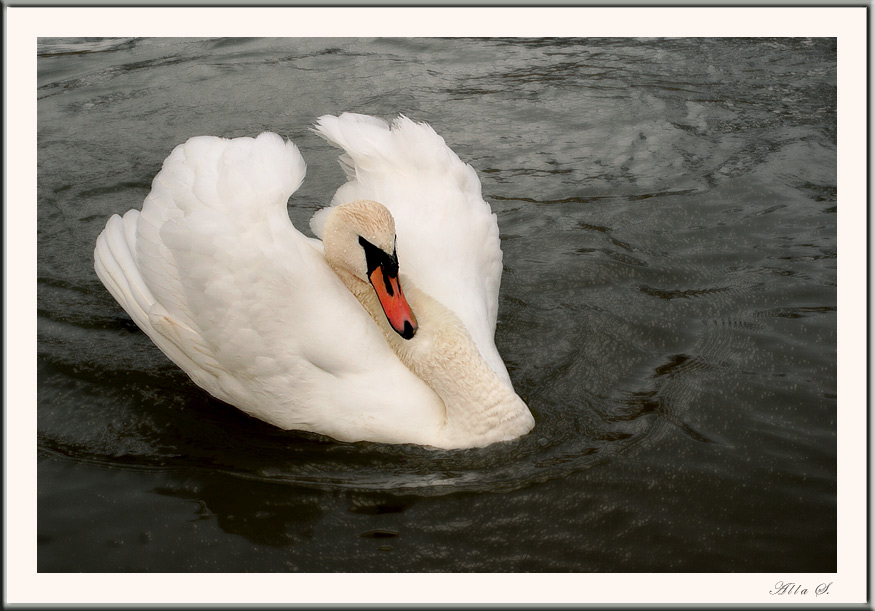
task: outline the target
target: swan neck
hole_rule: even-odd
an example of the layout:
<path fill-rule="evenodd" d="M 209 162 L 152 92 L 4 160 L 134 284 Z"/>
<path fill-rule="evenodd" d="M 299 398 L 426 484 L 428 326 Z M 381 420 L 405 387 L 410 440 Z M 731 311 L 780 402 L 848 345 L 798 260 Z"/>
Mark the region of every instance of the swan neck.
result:
<path fill-rule="evenodd" d="M 401 361 L 433 390 L 443 402 L 446 410 L 446 420 L 441 435 L 441 445 L 445 447 L 469 447 L 484 446 L 497 441 L 513 439 L 531 430 L 534 421 L 528 408 L 507 383 L 497 375 L 483 358 L 463 323 L 453 312 L 414 286 L 407 277 L 401 279 L 409 303 L 419 322 L 419 329 L 411 340 L 404 340 L 390 327 L 375 295 L 368 285 L 358 280 L 348 286 L 381 328 L 385 338 Z"/>

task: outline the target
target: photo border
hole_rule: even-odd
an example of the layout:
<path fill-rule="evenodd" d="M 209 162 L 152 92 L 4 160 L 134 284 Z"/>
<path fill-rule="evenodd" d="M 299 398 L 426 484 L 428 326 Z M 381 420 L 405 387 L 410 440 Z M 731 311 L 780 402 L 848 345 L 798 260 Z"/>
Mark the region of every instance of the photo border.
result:
<path fill-rule="evenodd" d="M 565 604 L 626 605 L 729 603 L 734 604 L 823 603 L 812 595 L 803 601 L 769 595 L 777 582 L 832 583 L 829 603 L 868 603 L 868 352 L 868 231 L 868 6 L 812 6 L 797 2 L 795 6 L 659 5 L 652 3 L 618 6 L 492 6 L 461 7 L 362 5 L 232 7 L 202 6 L 27 6 L 21 2 L 6 7 L 6 203 L 4 207 L 6 302 L 4 447 L 5 493 L 4 597 L 6 605 L 145 604 L 252 606 L 259 604 L 407 604 L 414 603 L 527 605 Z M 79 36 L 341 36 L 451 36 L 526 36 L 530 37 L 825 36 L 838 38 L 838 189 L 844 205 L 838 216 L 838 378 L 837 573 L 828 574 L 275 574 L 62 574 L 37 572 L 36 527 L 36 356 L 37 38 Z"/>

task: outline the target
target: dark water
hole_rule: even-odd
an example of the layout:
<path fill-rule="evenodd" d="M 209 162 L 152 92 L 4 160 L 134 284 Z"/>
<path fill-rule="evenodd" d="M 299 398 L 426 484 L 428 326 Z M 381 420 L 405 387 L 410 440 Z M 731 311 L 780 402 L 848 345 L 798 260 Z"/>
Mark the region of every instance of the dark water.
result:
<path fill-rule="evenodd" d="M 38 570 L 43 571 L 333 571 L 832 572 L 836 570 L 836 49 L 834 39 L 357 40 L 42 39 L 39 46 L 38 425 Z M 106 292 L 91 269 L 93 242 L 109 216 L 140 205 L 165 155 L 193 135 L 243 136 L 270 129 L 295 140 L 308 163 L 308 178 L 289 204 L 290 217 L 300 230 L 344 180 L 334 150 L 307 130 L 318 115 L 354 110 L 389 118 L 400 112 L 431 124 L 481 176 L 484 196 L 498 215 L 505 259 L 496 341 L 518 391 L 531 407 L 538 426 L 524 439 L 479 450 L 435 452 L 412 446 L 338 443 L 318 436 L 275 430 L 204 394 L 154 347 Z"/>

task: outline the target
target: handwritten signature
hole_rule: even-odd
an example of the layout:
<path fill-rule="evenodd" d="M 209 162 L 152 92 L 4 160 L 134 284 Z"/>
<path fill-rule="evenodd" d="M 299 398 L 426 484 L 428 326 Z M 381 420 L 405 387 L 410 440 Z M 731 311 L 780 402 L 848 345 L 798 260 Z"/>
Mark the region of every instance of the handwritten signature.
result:
<path fill-rule="evenodd" d="M 778 581 L 773 589 L 768 592 L 772 595 L 809 595 L 809 588 L 800 583 L 790 582 Z M 820 596 L 825 594 L 829 594 L 829 589 L 833 582 L 828 583 L 822 583 L 816 586 L 813 591 L 816 596 Z"/>

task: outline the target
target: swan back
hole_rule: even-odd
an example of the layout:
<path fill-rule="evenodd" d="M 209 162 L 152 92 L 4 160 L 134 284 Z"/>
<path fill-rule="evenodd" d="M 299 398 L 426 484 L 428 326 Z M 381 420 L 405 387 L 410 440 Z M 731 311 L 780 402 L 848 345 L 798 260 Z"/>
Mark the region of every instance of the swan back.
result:
<path fill-rule="evenodd" d="M 326 263 L 321 243 L 298 232 L 290 221 L 285 203 L 304 177 L 305 165 L 296 147 L 272 133 L 253 138 L 196 137 L 175 148 L 156 177 L 141 210 L 111 217 L 96 243 L 95 271 L 116 299 L 160 349 L 208 393 L 280 428 L 307 430 L 350 441 L 365 439 L 395 443 L 407 442 L 435 445 L 445 411 L 439 398 L 398 360 L 369 316 Z"/>

